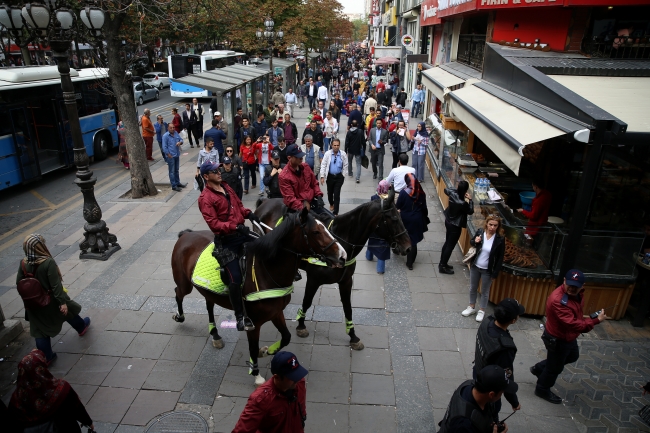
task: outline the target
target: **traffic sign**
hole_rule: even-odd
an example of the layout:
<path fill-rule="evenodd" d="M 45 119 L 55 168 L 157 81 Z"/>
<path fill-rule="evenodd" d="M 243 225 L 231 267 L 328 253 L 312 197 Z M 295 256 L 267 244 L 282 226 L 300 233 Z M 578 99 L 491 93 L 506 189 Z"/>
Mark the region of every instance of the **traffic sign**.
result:
<path fill-rule="evenodd" d="M 412 36 L 408 34 L 407 34 L 403 36 L 401 40 L 402 41 L 402 45 L 406 47 L 411 47 L 413 44 L 414 40 Z"/>

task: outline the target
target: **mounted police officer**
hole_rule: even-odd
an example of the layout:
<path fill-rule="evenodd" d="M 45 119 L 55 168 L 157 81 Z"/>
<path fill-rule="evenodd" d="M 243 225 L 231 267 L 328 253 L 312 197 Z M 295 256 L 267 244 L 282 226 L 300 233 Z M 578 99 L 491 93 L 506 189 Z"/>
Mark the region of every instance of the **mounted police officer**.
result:
<path fill-rule="evenodd" d="M 508 377 L 508 373 L 501 367 L 494 365 L 489 365 L 478 372 L 476 381 L 470 380 L 464 382 L 457 388 L 452 397 L 442 420 L 439 424 L 440 428 L 439 433 L 469 432 L 480 433 L 491 433 L 496 432 L 507 433 L 508 428 L 504 422 L 502 431 L 499 427 L 498 413 L 495 404 L 505 392 L 515 394 L 518 388 L 517 384 Z"/>
<path fill-rule="evenodd" d="M 473 372 L 474 381 L 477 377 L 477 373 L 489 365 L 497 365 L 510 373 L 510 380 L 514 380 L 513 371 L 517 348 L 513 339 L 508 330 L 509 326 L 515 323 L 520 315 L 525 313 L 525 308 L 514 299 L 506 298 L 499 303 L 495 309 L 493 316 L 489 316 L 486 320 L 482 321 L 477 333 L 476 339 L 475 360 Z M 521 406 L 515 393 L 504 392 L 504 396 L 514 410 L 520 410 Z M 501 399 L 495 402 L 497 413 L 501 411 Z"/>
<path fill-rule="evenodd" d="M 208 226 L 215 236 L 214 240 L 215 246 L 213 253 L 219 264 L 224 283 L 228 283 L 230 300 L 237 320 L 237 329 L 249 331 L 256 329 L 249 317 L 244 317 L 242 293 L 242 273 L 238 259 L 243 255 L 244 243 L 254 239 L 250 234 L 250 229 L 244 225 L 245 218 L 259 223 L 259 218 L 249 209 L 245 208 L 233 189 L 222 181 L 222 174 L 218 164 L 207 161 L 200 167 L 200 172 L 205 182 L 205 186 L 198 200 L 199 208 Z"/>
<path fill-rule="evenodd" d="M 314 173 L 307 163 L 303 162 L 303 158 L 306 154 L 295 144 L 287 147 L 286 153 L 289 162 L 279 176 L 279 186 L 285 205 L 292 211 L 301 211 L 304 207 L 318 214 L 325 212 L 329 214 L 333 217 L 330 212 L 325 209 L 323 199 L 323 194 L 320 189 Z"/>

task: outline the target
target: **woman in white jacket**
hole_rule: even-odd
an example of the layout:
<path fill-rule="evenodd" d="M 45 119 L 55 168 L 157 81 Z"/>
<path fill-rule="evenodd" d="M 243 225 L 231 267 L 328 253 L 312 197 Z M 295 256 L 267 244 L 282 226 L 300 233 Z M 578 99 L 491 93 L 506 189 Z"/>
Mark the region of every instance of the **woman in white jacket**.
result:
<path fill-rule="evenodd" d="M 330 204 L 330 209 L 335 216 L 339 214 L 340 192 L 345 179 L 344 174 L 348 169 L 348 162 L 346 153 L 340 149 L 340 140 L 336 138 L 331 141 L 332 148 L 325 153 L 321 162 L 319 177 L 322 186 L 327 181 L 328 200 Z"/>
<path fill-rule="evenodd" d="M 333 139 L 336 138 L 339 130 L 339 125 L 336 119 L 332 116 L 331 112 L 327 111 L 326 116 L 322 125 L 322 129 L 325 135 L 323 139 L 324 148 L 323 151 L 326 152 L 330 148 L 330 144 Z"/>

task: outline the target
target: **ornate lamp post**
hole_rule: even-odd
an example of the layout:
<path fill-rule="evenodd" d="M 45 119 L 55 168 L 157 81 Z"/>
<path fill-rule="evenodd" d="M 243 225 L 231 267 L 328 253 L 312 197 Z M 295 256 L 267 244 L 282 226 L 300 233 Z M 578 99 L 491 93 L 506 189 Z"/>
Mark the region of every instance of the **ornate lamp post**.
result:
<path fill-rule="evenodd" d="M 269 61 L 270 69 L 273 74 L 273 49 L 276 40 L 281 41 L 284 35 L 283 31 L 281 29 L 276 32 L 274 30 L 274 22 L 272 18 L 268 17 L 264 20 L 265 30 L 263 31 L 259 29 L 257 30 L 256 35 L 260 41 L 267 39 L 270 58 Z"/>
<path fill-rule="evenodd" d="M 0 22 L 16 40 L 22 43 L 36 40 L 49 43 L 61 77 L 61 86 L 73 143 L 74 161 L 77 168 L 75 183 L 79 186 L 84 198 L 83 215 L 86 222 L 84 226 L 84 239 L 80 244 L 80 258 L 87 259 L 107 260 L 114 252 L 120 249 L 116 236 L 111 234 L 102 217 L 102 212 L 94 195 L 94 187 L 96 180 L 89 168 L 89 159 L 83 142 L 77 109 L 75 91 L 70 75 L 69 57 L 68 53 L 75 36 L 83 36 L 90 40 L 99 40 L 105 19 L 103 11 L 91 2 L 86 2 L 79 14 L 83 27 L 79 22 L 76 15 L 65 1 L 45 0 L 45 3 L 36 2 L 28 3 L 22 8 L 0 4 Z"/>

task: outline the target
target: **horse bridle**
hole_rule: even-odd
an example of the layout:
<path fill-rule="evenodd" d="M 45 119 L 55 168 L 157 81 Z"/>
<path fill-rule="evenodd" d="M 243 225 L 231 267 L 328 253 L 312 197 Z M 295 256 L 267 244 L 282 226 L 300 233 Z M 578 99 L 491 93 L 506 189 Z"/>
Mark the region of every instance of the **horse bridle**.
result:
<path fill-rule="evenodd" d="M 305 243 L 309 249 L 309 253 L 306 255 L 296 252 L 285 247 L 283 249 L 295 255 L 300 258 L 307 257 L 315 257 L 324 262 L 326 262 L 326 259 L 324 253 L 335 244 L 337 241 L 334 234 L 330 232 L 332 236 L 333 240 L 325 247 L 321 248 L 321 252 L 320 254 L 316 252 L 310 243 L 309 240 L 306 228 L 308 222 L 304 222 L 299 224 Z"/>
<path fill-rule="evenodd" d="M 354 244 L 344 239 L 332 232 L 331 231 L 332 236 L 336 238 L 340 241 L 345 243 L 355 248 L 364 248 L 365 244 L 360 245 Z M 386 218 L 386 214 L 392 210 L 390 209 L 381 209 L 382 217 L 381 221 L 376 224 L 375 229 L 379 228 L 381 223 L 387 224 Z M 397 242 L 396 238 L 408 232 L 407 231 L 406 228 L 404 230 L 394 235 L 391 235 L 391 248 L 398 243 Z M 381 237 L 380 239 L 384 240 Z"/>

